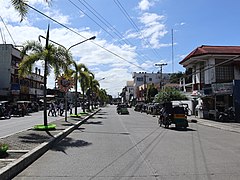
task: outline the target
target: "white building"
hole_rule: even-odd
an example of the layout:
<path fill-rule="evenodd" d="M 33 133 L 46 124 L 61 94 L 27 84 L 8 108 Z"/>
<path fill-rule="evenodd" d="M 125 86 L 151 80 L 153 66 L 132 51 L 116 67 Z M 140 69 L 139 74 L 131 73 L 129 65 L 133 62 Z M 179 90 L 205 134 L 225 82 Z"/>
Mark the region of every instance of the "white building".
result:
<path fill-rule="evenodd" d="M 135 99 L 138 99 L 139 95 L 139 87 L 143 88 L 141 89 L 146 89 L 148 84 L 154 84 L 157 89 L 161 88 L 160 87 L 160 83 L 161 75 L 158 71 L 158 73 L 152 73 L 142 72 L 136 73 L 138 72 L 133 72 L 132 78 L 133 78 L 134 96 Z M 168 73 L 163 73 L 162 76 L 162 85 L 167 84 L 165 83 L 169 82 L 170 74 Z"/>
<path fill-rule="evenodd" d="M 35 68 L 35 72 L 32 73 L 25 78 L 19 78 L 18 73 L 19 65 L 22 59 L 21 58 L 21 52 L 12 45 L 10 44 L 0 44 L 0 72 L 1 76 L 0 81 L 0 100 L 11 100 L 9 101 L 18 100 L 28 100 L 35 99 L 43 95 L 43 76 L 40 75 L 40 69 Z"/>

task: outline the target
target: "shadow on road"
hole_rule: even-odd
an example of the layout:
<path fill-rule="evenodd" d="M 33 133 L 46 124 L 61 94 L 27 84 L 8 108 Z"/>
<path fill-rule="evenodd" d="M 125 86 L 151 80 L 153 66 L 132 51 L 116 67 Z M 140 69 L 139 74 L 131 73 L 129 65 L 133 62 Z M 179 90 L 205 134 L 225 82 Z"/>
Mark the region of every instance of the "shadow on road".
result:
<path fill-rule="evenodd" d="M 65 138 L 53 147 L 52 146 L 51 150 L 56 151 L 60 151 L 66 154 L 68 153 L 65 152 L 67 148 L 72 147 L 70 148 L 75 147 L 83 147 L 88 146 L 93 144 L 88 142 L 87 142 L 83 140 L 74 140 L 71 138 L 67 137 Z"/>
<path fill-rule="evenodd" d="M 189 128 L 185 128 L 187 129 L 181 128 L 171 127 L 168 129 L 178 131 L 196 131 L 196 130 Z"/>
<path fill-rule="evenodd" d="M 103 125 L 102 122 L 103 121 L 87 121 L 83 123 L 86 124 L 90 124 Z"/>

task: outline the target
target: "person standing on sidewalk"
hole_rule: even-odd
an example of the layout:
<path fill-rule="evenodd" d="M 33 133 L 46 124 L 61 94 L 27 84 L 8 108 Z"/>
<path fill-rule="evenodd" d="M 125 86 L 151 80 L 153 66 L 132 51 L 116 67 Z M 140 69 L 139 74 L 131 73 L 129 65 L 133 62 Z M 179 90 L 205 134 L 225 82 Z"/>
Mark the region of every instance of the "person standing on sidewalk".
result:
<path fill-rule="evenodd" d="M 62 116 L 64 112 L 64 106 L 63 102 L 60 102 L 60 106 L 59 104 L 60 108 L 60 116 Z"/>
<path fill-rule="evenodd" d="M 70 114 L 72 114 L 72 110 L 73 106 L 71 102 L 69 105 L 69 110 Z"/>

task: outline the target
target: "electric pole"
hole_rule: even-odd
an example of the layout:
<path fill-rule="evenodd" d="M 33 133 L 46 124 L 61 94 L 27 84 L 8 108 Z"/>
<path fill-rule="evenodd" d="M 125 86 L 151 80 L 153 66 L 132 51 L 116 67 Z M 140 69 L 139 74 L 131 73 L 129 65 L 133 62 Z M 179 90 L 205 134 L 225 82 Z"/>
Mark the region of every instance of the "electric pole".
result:
<path fill-rule="evenodd" d="M 162 67 L 168 64 L 166 63 L 159 63 L 155 64 L 155 66 L 159 66 L 160 68 L 160 73 L 159 71 L 160 75 L 160 90 L 158 91 L 161 91 L 162 87 Z"/>

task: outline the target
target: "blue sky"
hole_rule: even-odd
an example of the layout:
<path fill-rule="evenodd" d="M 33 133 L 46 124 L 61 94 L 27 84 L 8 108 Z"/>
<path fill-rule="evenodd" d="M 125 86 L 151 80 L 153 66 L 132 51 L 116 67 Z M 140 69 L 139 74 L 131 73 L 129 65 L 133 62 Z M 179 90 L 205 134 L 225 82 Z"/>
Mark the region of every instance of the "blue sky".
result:
<path fill-rule="evenodd" d="M 231 0 L 230 1 L 218 0 L 203 0 L 199 1 L 189 0 L 102 0 L 52 0 L 51 5 L 46 4 L 44 0 L 29 0 L 30 5 L 64 25 L 64 27 L 56 23 L 33 10 L 30 9 L 26 19 L 20 23 L 20 18 L 17 13 L 10 4 L 10 0 L 0 0 L 1 9 L 0 14 L 5 24 L 0 21 L 1 35 L 0 44 L 4 41 L 9 44 L 15 44 L 20 45 L 29 40 L 38 40 L 38 36 L 46 34 L 47 25 L 50 24 L 50 39 L 51 39 L 63 45 L 67 48 L 76 43 L 93 36 L 97 37 L 95 40 L 86 42 L 71 49 L 74 59 L 79 63 L 84 63 L 95 75 L 97 79 L 106 78 L 100 81 L 101 87 L 106 89 L 108 93 L 116 97 L 128 80 L 132 80 L 132 72 L 157 72 L 158 68 L 153 65 L 156 63 L 163 62 L 169 64 L 163 68 L 163 72 L 173 72 L 184 71 L 184 69 L 179 63 L 184 57 L 197 47 L 203 45 L 239 45 L 240 39 L 239 34 L 240 22 L 238 19 L 240 2 Z M 48 79 L 48 87 L 54 87 L 54 76 L 52 73 Z M 173 28 L 174 50 L 174 63 L 172 63 L 172 30 Z"/>

